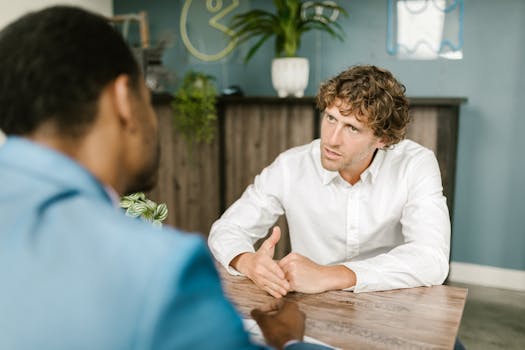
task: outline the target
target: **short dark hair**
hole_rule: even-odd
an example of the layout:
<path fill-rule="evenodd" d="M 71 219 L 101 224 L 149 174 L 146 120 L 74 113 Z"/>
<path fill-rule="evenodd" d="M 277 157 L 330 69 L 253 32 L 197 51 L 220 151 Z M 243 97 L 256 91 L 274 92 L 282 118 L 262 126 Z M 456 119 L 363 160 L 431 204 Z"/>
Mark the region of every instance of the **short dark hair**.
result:
<path fill-rule="evenodd" d="M 361 65 L 351 67 L 325 82 L 321 86 L 317 98 L 317 106 L 322 112 L 326 108 L 334 105 L 338 99 L 342 104 L 337 106 L 342 115 L 354 114 L 358 120 L 361 120 L 373 130 L 375 136 L 380 137 L 388 147 L 402 140 L 405 136 L 410 117 L 408 111 L 408 101 L 405 95 L 405 86 L 396 80 L 392 73 L 385 69 L 370 65 Z"/>
<path fill-rule="evenodd" d="M 6 134 L 25 135 L 32 133 L 44 122 L 52 122 L 63 135 L 80 136 L 94 120 L 98 109 L 98 100 L 101 92 L 108 84 L 122 74 L 129 75 L 132 87 L 137 88 L 140 74 L 139 68 L 130 49 L 118 31 L 103 17 L 78 8 L 63 6 L 57 6 L 30 13 L 11 23 L 0 32 L 0 127 Z"/>

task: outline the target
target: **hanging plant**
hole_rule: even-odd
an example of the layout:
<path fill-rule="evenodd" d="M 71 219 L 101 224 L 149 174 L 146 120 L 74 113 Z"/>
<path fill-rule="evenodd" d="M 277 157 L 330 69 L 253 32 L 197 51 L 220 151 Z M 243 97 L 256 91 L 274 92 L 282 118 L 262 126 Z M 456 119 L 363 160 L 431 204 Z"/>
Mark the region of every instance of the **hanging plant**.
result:
<path fill-rule="evenodd" d="M 191 150 L 192 146 L 196 143 L 209 143 L 213 140 L 215 132 L 215 125 L 217 118 L 216 103 L 217 91 L 213 82 L 215 77 L 199 72 L 189 71 L 185 76 L 181 87 L 176 91 L 172 105 L 174 110 L 173 116 L 173 120 L 175 128 L 186 140 Z"/>

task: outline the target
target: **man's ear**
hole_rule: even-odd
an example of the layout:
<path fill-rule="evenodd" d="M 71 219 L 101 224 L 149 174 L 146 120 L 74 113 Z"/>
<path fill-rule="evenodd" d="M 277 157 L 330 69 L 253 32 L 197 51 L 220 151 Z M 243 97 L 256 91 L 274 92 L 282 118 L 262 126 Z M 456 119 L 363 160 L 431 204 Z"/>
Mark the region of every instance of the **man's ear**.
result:
<path fill-rule="evenodd" d="M 384 139 L 380 139 L 378 142 L 377 147 L 379 149 L 383 149 L 385 148 L 387 143 Z"/>
<path fill-rule="evenodd" d="M 121 74 L 115 79 L 114 84 L 114 98 L 115 96 L 114 105 L 117 113 L 120 119 L 121 123 L 127 124 L 129 125 L 132 120 L 132 106 L 131 108 L 132 93 L 130 85 L 129 80 L 130 79 L 128 75 Z"/>

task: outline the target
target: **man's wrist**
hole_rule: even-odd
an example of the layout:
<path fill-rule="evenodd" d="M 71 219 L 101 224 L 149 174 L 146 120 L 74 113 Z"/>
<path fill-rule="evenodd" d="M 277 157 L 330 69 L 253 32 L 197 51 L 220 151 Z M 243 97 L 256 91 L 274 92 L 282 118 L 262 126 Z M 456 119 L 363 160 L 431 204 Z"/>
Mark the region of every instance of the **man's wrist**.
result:
<path fill-rule="evenodd" d="M 250 254 L 255 254 L 253 253 L 247 252 L 243 252 L 234 257 L 231 261 L 229 265 L 236 270 L 243 274 L 245 274 L 244 268 L 243 267 L 245 264 L 246 260 Z"/>
<path fill-rule="evenodd" d="M 350 288 L 356 285 L 356 274 L 350 269 L 343 265 L 331 265 L 329 266 L 324 266 L 325 270 L 325 282 L 326 290 L 340 290 Z"/>

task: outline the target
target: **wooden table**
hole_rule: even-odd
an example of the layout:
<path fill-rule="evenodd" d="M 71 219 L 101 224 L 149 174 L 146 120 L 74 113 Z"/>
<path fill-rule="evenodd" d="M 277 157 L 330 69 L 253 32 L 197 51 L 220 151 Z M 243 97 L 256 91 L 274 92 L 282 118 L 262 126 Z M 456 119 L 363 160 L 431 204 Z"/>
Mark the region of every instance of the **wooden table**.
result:
<path fill-rule="evenodd" d="M 447 286 L 432 286 L 389 291 L 355 294 L 351 292 L 334 291 L 311 295 L 299 293 L 291 293 L 285 298 L 297 302 L 301 309 L 306 315 L 306 334 L 331 345 L 343 349 L 452 349 L 458 331 L 467 294 L 467 289 Z M 251 310 L 272 300 L 271 296 L 257 287 L 248 278 L 229 275 L 224 268 L 219 267 L 220 272 L 226 294 L 244 317 L 248 317 Z"/>

